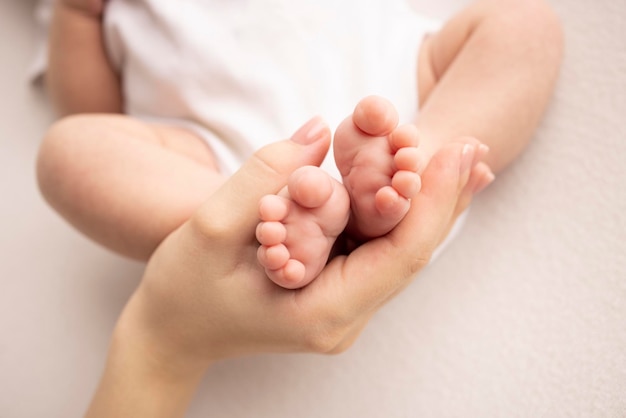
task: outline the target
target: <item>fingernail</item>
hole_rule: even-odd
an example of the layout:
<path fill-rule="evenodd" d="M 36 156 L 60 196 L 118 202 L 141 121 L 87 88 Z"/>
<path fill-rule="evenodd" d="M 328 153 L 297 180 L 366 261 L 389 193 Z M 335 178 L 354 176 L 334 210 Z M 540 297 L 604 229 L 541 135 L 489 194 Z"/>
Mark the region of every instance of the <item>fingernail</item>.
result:
<path fill-rule="evenodd" d="M 477 194 L 484 190 L 486 188 L 495 180 L 495 175 L 490 170 L 484 177 L 481 182 L 477 184 L 472 192 L 473 194 Z"/>
<path fill-rule="evenodd" d="M 307 145 L 312 144 L 320 140 L 326 136 L 328 132 L 328 129 L 326 124 L 322 118 L 317 116 L 310 120 L 304 125 L 292 136 L 292 140 L 297 143 L 303 145 Z"/>
<path fill-rule="evenodd" d="M 476 150 L 475 146 L 471 144 L 467 144 L 462 148 L 460 167 L 460 174 L 462 175 L 469 171 L 473 161 Z"/>
<path fill-rule="evenodd" d="M 479 160 L 482 160 L 488 153 L 490 149 L 487 145 L 483 144 L 479 144 L 481 145 L 478 145 L 477 153 L 476 153 Z"/>

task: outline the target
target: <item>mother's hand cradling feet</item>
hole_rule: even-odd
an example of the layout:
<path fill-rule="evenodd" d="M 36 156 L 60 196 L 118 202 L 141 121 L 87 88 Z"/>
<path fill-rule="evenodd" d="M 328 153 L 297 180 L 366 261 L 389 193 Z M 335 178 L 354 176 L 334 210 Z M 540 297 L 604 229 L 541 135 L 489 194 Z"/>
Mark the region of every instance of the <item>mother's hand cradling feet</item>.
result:
<path fill-rule="evenodd" d="M 126 307 L 115 329 L 106 369 L 88 416 L 137 416 L 166 417 L 182 415 L 200 379 L 210 364 L 218 360 L 239 355 L 266 352 L 339 352 L 349 347 L 375 311 L 408 284 L 428 262 L 433 251 L 445 236 L 456 215 L 470 203 L 472 192 L 487 181 L 489 170 L 478 160 L 482 157 L 475 140 L 450 144 L 437 153 L 422 176 L 422 191 L 413 199 L 410 211 L 398 226 L 387 235 L 367 242 L 349 254 L 335 257 L 312 283 L 301 289 L 289 290 L 278 286 L 268 279 L 257 260 L 256 228 L 258 204 L 261 197 L 282 189 L 293 170 L 305 165 L 320 165 L 330 145 L 330 131 L 320 118 L 313 118 L 290 139 L 262 148 L 205 203 L 190 220 L 167 238 L 152 256 L 140 285 Z"/>

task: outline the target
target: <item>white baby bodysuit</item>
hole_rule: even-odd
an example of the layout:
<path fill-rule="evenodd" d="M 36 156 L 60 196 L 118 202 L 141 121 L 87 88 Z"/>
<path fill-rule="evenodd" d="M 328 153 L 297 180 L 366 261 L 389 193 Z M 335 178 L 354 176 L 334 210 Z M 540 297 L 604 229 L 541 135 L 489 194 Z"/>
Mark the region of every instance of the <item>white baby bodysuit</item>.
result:
<path fill-rule="evenodd" d="M 207 139 L 226 174 L 230 174 L 256 149 L 268 143 L 287 138 L 308 119 L 319 113 L 333 128 L 351 113 L 359 99 L 372 93 L 387 97 L 398 109 L 404 122 L 414 118 L 417 110 L 416 68 L 418 48 L 425 33 L 436 29 L 438 24 L 416 15 L 403 0 L 176 0 L 114 0 L 108 6 L 105 22 L 106 43 L 113 61 L 123 75 L 126 112 L 136 117 L 186 125 Z M 325 167 L 334 170 L 332 162 Z"/>
<path fill-rule="evenodd" d="M 186 127 L 203 137 L 211 147 L 223 173 L 229 176 L 257 149 L 268 143 L 287 138 L 300 126 L 314 115 L 321 115 L 333 129 L 351 113 L 359 100 L 367 95 L 376 94 L 388 98 L 398 109 L 401 123 L 413 120 L 418 110 L 417 59 L 420 44 L 427 33 L 437 30 L 439 23 L 416 14 L 403 0 L 112 0 L 107 5 L 104 23 L 105 41 L 110 57 L 122 76 L 126 113 L 140 119 Z M 50 0 L 41 0 L 38 19 L 45 23 L 49 18 Z M 331 175 L 340 178 L 332 157 L 332 148 L 323 166 Z M 42 48 L 33 73 L 43 72 L 45 68 L 45 53 Z M 446 241 L 450 241 L 462 222 L 461 218 Z"/>

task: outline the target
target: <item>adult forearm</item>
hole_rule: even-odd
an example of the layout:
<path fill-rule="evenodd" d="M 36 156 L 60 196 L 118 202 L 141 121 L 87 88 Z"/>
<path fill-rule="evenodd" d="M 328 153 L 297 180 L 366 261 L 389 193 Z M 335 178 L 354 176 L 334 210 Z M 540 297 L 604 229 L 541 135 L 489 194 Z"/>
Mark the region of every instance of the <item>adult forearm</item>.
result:
<path fill-rule="evenodd" d="M 117 324 L 112 338 L 104 373 L 86 416 L 88 418 L 113 417 L 120 418 L 133 417 L 170 418 L 183 416 L 201 378 L 208 366 L 204 363 L 202 366 L 183 364 L 184 356 L 169 355 L 164 348 L 149 336 L 150 332 L 141 325 L 141 319 L 136 317 L 137 297 L 133 297 Z"/>
<path fill-rule="evenodd" d="M 52 101 L 59 115 L 63 116 L 79 113 L 121 113 L 123 109 L 121 86 L 119 78 L 110 64 L 106 53 L 103 39 L 101 17 L 81 11 L 57 1 L 50 31 L 49 52 L 49 65 L 46 75 L 46 84 Z"/>

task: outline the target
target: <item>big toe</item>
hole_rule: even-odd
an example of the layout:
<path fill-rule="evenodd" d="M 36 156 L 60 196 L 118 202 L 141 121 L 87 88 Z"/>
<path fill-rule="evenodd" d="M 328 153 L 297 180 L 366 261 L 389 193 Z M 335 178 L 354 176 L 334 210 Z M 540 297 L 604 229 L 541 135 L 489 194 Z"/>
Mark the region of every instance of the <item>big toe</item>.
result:
<path fill-rule="evenodd" d="M 290 177 L 288 181 L 288 191 L 292 199 L 302 207 L 312 209 L 320 207 L 328 201 L 333 191 L 333 186 L 330 176 L 320 168 L 315 166 L 305 166 L 296 170 Z"/>
<path fill-rule="evenodd" d="M 383 136 L 389 134 L 397 126 L 399 117 L 395 107 L 387 100 L 378 96 L 368 96 L 360 101 L 357 105 L 353 114 L 353 122 L 363 132 L 372 136 Z"/>

